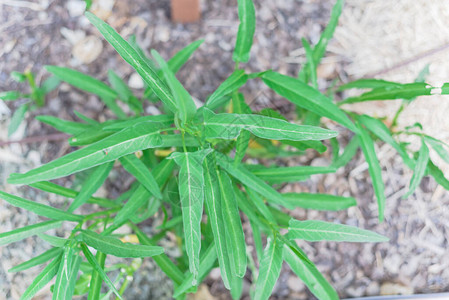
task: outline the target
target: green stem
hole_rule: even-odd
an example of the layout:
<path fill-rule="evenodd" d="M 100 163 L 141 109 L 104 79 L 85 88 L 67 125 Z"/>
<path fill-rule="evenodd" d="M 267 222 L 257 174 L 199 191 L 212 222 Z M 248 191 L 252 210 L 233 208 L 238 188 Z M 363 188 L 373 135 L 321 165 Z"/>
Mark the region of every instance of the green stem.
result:
<path fill-rule="evenodd" d="M 101 277 L 99 273 L 95 271 L 92 271 L 92 277 L 90 283 L 90 287 L 88 295 L 88 300 L 94 300 L 99 299 L 100 293 L 101 291 L 102 281 Z M 105 262 L 106 258 L 106 254 L 99 251 L 98 251 L 96 255 L 96 258 L 101 268 L 104 269 Z"/>
<path fill-rule="evenodd" d="M 186 146 L 185 142 L 185 139 L 184 134 L 185 136 L 185 132 L 182 128 L 181 133 L 182 138 L 183 150 L 186 154 L 187 152 Z"/>
<path fill-rule="evenodd" d="M 119 294 L 122 295 L 123 295 L 123 294 L 127 287 L 130 281 L 131 276 L 127 275 L 125 275 L 125 279 L 119 291 Z"/>
<path fill-rule="evenodd" d="M 418 132 L 411 132 L 403 131 L 400 131 L 392 133 L 394 135 L 398 135 L 402 134 L 409 135 L 415 135 L 420 137 L 424 137 L 425 135 L 425 134 Z"/>
<path fill-rule="evenodd" d="M 115 208 L 107 210 L 94 213 L 86 215 L 84 218 L 85 221 L 93 219 L 99 216 L 105 216 L 105 215 L 109 216 L 109 215 L 119 211 L 121 208 L 122 207 L 119 207 Z"/>
<path fill-rule="evenodd" d="M 30 71 L 26 71 L 24 74 L 26 77 L 29 83 L 31 90 L 31 97 L 39 107 L 42 107 L 44 104 L 44 100 L 40 95 L 35 82 L 33 73 Z"/>

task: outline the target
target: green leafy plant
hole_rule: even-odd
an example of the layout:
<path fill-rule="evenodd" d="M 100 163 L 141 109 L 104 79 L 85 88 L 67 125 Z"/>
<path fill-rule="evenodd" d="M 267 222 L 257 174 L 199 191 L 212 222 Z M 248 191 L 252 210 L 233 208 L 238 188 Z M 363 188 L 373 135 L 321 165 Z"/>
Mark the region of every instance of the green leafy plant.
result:
<path fill-rule="evenodd" d="M 36 83 L 35 76 L 31 71 L 28 70 L 23 73 L 15 72 L 11 73 L 11 78 L 19 83 L 26 82 L 28 83 L 30 89 L 30 93 L 25 93 L 15 90 L 0 92 L 0 100 L 7 101 L 17 101 L 23 99 L 27 99 L 27 101 L 19 105 L 19 106 L 15 111 L 12 117 L 8 130 L 8 136 L 11 136 L 18 128 L 25 117 L 25 114 L 29 111 L 45 105 L 45 95 L 55 89 L 56 89 L 59 84 L 59 80 L 55 77 L 50 77 L 43 82 L 39 87 Z"/>
<path fill-rule="evenodd" d="M 238 0 L 240 25 L 233 57 L 236 69 L 208 98 L 203 106 L 198 108 L 175 74 L 200 45 L 201 41 L 193 42 L 166 62 L 155 50 L 151 51 L 153 59 L 146 57 L 133 38 L 128 42 L 107 24 L 89 12 L 85 15 L 123 58 L 140 74 L 147 86 L 143 99 L 137 99 L 116 73 L 109 72 L 110 85 L 75 70 L 53 66 L 45 68 L 55 77 L 85 91 L 97 94 L 118 118 L 100 123 L 78 114 L 82 122 L 73 122 L 42 115 L 38 119 L 70 135 L 69 144 L 84 147 L 23 174 L 12 174 L 8 180 L 12 184 L 25 184 L 48 193 L 53 193 L 73 200 L 67 207 L 55 208 L 2 192 L 0 198 L 15 206 L 26 209 L 50 220 L 0 234 L 0 244 L 5 245 L 35 235 L 52 245 L 51 249 L 9 270 L 13 272 L 22 271 L 50 261 L 24 293 L 22 299 L 31 299 L 35 293 L 54 278 L 53 299 L 69 299 L 74 295 L 88 294 L 88 299 L 105 299 L 114 294 L 120 300 L 129 282 L 128 276 L 138 270 L 140 258 L 151 257 L 173 283 L 174 297 L 180 299 L 193 292 L 213 268 L 219 267 L 223 283 L 235 300 L 241 298 L 243 277 L 248 274 L 254 283 L 250 295 L 255 299 L 269 299 L 284 261 L 318 299 L 338 299 L 337 293 L 294 241 L 385 242 L 389 239 L 373 232 L 347 225 L 315 220 L 294 220 L 288 214 L 288 209 L 342 210 L 357 204 L 354 198 L 326 194 L 278 193 L 279 184 L 307 180 L 313 174 L 331 173 L 346 165 L 360 147 L 367 161 L 378 205 L 379 221 L 384 219 L 385 197 L 380 165 L 375 152 L 375 137 L 391 145 L 414 172 L 407 197 L 411 194 L 425 175 L 429 174 L 448 190 L 449 182 L 429 158 L 429 145 L 448 163 L 449 157 L 445 144 L 412 128 L 399 131 L 389 128 L 379 119 L 346 111 L 340 105 L 364 101 L 403 99 L 403 107 L 418 95 L 428 95 L 438 90 L 424 83 L 401 84 L 374 79 L 356 81 L 340 86 L 339 90 L 354 88 L 371 90 L 337 103 L 317 89 L 316 69 L 334 32 L 344 1 L 338 0 L 332 12 L 331 20 L 318 43 L 313 47 L 303 40 L 307 55 L 307 62 L 296 78 L 269 71 L 258 73 L 246 73 L 239 65 L 248 61 L 255 28 L 255 9 L 251 0 Z M 279 113 L 269 108 L 253 113 L 239 90 L 248 80 L 261 80 L 277 93 L 298 106 L 298 120 L 290 123 Z M 322 154 L 330 144 L 333 155 L 332 164 L 326 167 L 299 166 L 289 167 L 245 163 L 244 157 L 296 156 L 311 148 Z M 104 183 L 112 169 L 121 167 L 135 178 L 134 184 L 115 200 L 92 196 Z M 339 146 L 337 132 L 320 127 L 323 116 L 352 132 L 352 138 L 342 152 Z M 49 181 L 80 172 L 90 170 L 79 191 L 63 187 Z M 169 257 L 158 243 L 168 232 L 174 233 L 179 241 L 180 257 Z M 164 217 L 159 233 L 149 237 L 137 226 L 160 211 Z M 242 222 L 243 214 L 251 227 L 259 270 L 247 247 Z M 165 114 L 142 116 L 144 100 L 160 100 Z M 67 239 L 43 234 L 48 230 L 60 227 L 63 222 L 71 222 L 73 229 Z M 418 153 L 409 150 L 409 145 L 400 142 L 401 135 L 417 135 L 423 140 Z M 115 230 L 124 226 L 129 227 L 138 239 L 138 243 L 123 243 Z M 106 265 L 107 255 L 136 258 L 131 265 Z M 101 209 L 87 214 L 75 213 L 84 204 L 95 204 Z M 134 116 L 128 116 L 117 103 L 117 99 L 128 105 Z M 112 281 L 108 273 L 121 269 L 116 280 Z M 108 294 L 101 294 L 103 282 L 109 288 Z M 447 94 L 449 89 L 446 83 L 440 93 Z"/>

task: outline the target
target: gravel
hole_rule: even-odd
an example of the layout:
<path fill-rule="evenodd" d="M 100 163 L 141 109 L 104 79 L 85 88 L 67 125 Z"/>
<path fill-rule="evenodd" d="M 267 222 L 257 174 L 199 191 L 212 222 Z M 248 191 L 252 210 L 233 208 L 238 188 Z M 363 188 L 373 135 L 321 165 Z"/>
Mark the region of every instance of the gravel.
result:
<path fill-rule="evenodd" d="M 432 179 L 425 178 L 412 197 L 402 199 L 411 176 L 388 145 L 378 145 L 377 153 L 382 166 L 382 175 L 386 184 L 387 204 L 385 212 L 386 220 L 380 225 L 377 220 L 377 208 L 366 164 L 360 152 L 348 166 L 334 174 L 316 175 L 310 181 L 286 186 L 283 191 L 323 192 L 356 197 L 359 206 L 340 212 L 320 212 L 295 209 L 290 214 L 300 220 L 308 219 L 327 220 L 373 230 L 390 238 L 390 242 L 378 244 L 362 244 L 325 242 L 307 243 L 302 241 L 298 243 L 336 289 L 341 297 L 357 297 L 367 295 L 440 292 L 449 290 L 448 241 L 449 197 Z M 49 64 L 72 67 L 106 82 L 108 69 L 113 69 L 132 85 L 137 94 L 142 93 L 142 83 L 132 70 L 99 35 L 82 15 L 82 0 L 24 2 L 24 7 L 15 6 L 16 1 L 2 1 L 0 5 L 0 46 L 0 90 L 26 89 L 25 85 L 14 83 L 9 77 L 9 72 L 30 69 L 37 74 L 38 82 L 48 76 L 42 66 Z M 236 0 L 202 1 L 202 20 L 196 24 L 181 25 L 170 23 L 168 1 L 136 0 L 131 6 L 125 1 L 101 0 L 102 6 L 94 6 L 95 13 L 103 17 L 125 37 L 135 34 L 144 49 L 154 48 L 167 59 L 187 44 L 199 39 L 205 39 L 204 43 L 179 73 L 179 79 L 197 100 L 202 101 L 233 71 L 232 53 L 237 27 Z M 295 76 L 305 57 L 299 38 L 304 37 L 315 44 L 328 19 L 333 1 L 318 0 L 294 1 L 276 1 L 256 0 L 257 29 L 250 62 L 244 67 L 253 72 L 270 69 Z M 41 193 L 29 188 L 6 185 L 6 177 L 13 172 L 23 172 L 72 151 L 65 141 L 43 141 L 38 143 L 14 144 L 0 148 L 0 189 L 58 207 L 64 204 L 65 199 Z M 50 94 L 45 107 L 28 114 L 27 119 L 13 139 L 51 134 L 54 130 L 34 119 L 35 114 L 48 114 L 75 121 L 74 109 L 99 120 L 107 120 L 111 115 L 97 98 L 64 84 L 59 90 Z M 0 299 L 18 299 L 39 271 L 40 267 L 18 274 L 7 273 L 8 268 L 46 250 L 50 246 L 35 237 L 0 248 Z M 126 295 L 126 299 L 170 299 L 171 284 L 148 258 L 140 271 L 136 273 Z M 267 106 L 277 109 L 290 117 L 294 116 L 293 106 L 267 89 L 260 81 L 253 80 L 243 90 L 248 102 L 255 111 Z M 274 290 L 273 299 L 314 299 L 284 263 L 280 278 Z M 40 218 L 0 201 L 0 232 L 38 222 Z M 328 79 L 338 77 L 347 80 L 348 74 L 345 69 L 351 59 L 334 50 L 325 60 L 319 74 Z M 205 295 L 211 299 L 229 299 L 229 294 L 216 277 L 206 279 L 195 299 Z M 289 165 L 305 164 L 326 165 L 330 158 L 328 152 L 318 158 L 314 152 L 297 161 L 282 161 Z M 0 140 L 7 140 L 8 108 L 0 109 Z M 113 198 L 122 187 L 116 182 L 111 181 L 102 193 Z M 103 51 L 85 51 L 99 40 Z M 71 227 L 67 225 L 55 233 L 66 237 Z M 39 295 L 39 299 L 49 299 L 49 285 Z M 244 283 L 245 299 L 248 299 L 250 275 Z M 58 183 L 70 186 L 74 176 Z M 320 87 L 325 88 L 329 84 L 329 80 L 320 80 Z M 341 141 L 344 145 L 349 137 L 342 133 Z M 6 103 L 12 111 L 18 106 L 14 103 Z M 149 105 L 147 111 L 157 111 L 157 107 Z M 349 64 L 351 72 L 358 69 L 353 63 Z"/>

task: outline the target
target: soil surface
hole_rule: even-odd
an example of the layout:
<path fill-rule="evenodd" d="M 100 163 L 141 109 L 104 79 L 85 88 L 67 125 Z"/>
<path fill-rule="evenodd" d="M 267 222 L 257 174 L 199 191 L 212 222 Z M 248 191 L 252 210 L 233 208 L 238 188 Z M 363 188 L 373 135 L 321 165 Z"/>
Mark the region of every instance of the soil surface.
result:
<path fill-rule="evenodd" d="M 332 174 L 314 176 L 309 181 L 285 186 L 282 191 L 320 192 L 355 197 L 359 206 L 340 212 L 323 212 L 294 209 L 290 215 L 300 220 L 310 219 L 331 221 L 373 230 L 390 238 L 388 243 L 366 244 L 323 242 L 315 243 L 298 243 L 336 289 L 341 297 L 356 297 L 369 295 L 425 293 L 449 291 L 448 229 L 449 221 L 449 195 L 426 177 L 414 194 L 403 200 L 412 173 L 404 167 L 395 153 L 388 145 L 378 144 L 377 150 L 387 194 L 386 221 L 380 225 L 377 219 L 377 209 L 366 162 L 360 153 L 345 167 Z M 108 69 L 113 69 L 133 87 L 137 95 L 142 94 L 142 81 L 103 39 L 83 15 L 84 3 L 78 0 L 60 1 L 24 1 L 2 0 L 0 7 L 0 91 L 16 89 L 26 92 L 27 87 L 12 80 L 9 75 L 13 71 L 33 70 L 39 83 L 50 75 L 43 68 L 46 64 L 73 68 L 106 82 Z M 194 24 L 175 24 L 170 21 L 168 1 L 143 0 L 129 1 L 100 0 L 94 3 L 92 11 L 104 19 L 126 38 L 135 33 L 140 45 L 148 52 L 153 47 L 166 59 L 193 41 L 204 39 L 203 44 L 178 74 L 179 79 L 200 104 L 232 72 L 234 65 L 231 58 L 238 25 L 236 1 L 226 0 L 202 1 L 202 20 Z M 37 137 L 38 142 L 13 143 L 0 148 L 0 186 L 1 190 L 61 208 L 67 199 L 42 193 L 30 188 L 6 184 L 6 179 L 11 172 L 23 172 L 61 156 L 73 150 L 65 140 L 50 141 L 45 137 L 57 131 L 35 120 L 35 115 L 50 115 L 69 120 L 76 120 L 75 110 L 102 122 L 112 116 L 99 99 L 62 83 L 59 89 L 48 95 L 46 105 L 27 114 L 26 121 L 9 140 L 19 140 L 29 137 Z M 315 45 L 328 19 L 334 1 L 316 0 L 294 1 L 279 1 L 257 0 L 257 28 L 250 62 L 244 66 L 250 72 L 272 69 L 285 74 L 296 75 L 306 57 L 301 42 L 302 36 Z M 0 248 L 0 299 L 18 299 L 41 269 L 37 267 L 22 273 L 7 273 L 9 268 L 45 251 L 51 246 L 34 237 Z M 146 259 L 134 277 L 125 295 L 125 299 L 171 299 L 171 284 L 150 259 Z M 325 90 L 334 79 L 345 81 L 366 75 L 355 73 L 357 61 L 341 53 L 344 30 L 331 45 L 332 52 L 327 55 L 319 72 L 321 89 Z M 274 108 L 293 119 L 295 115 L 293 105 L 271 92 L 261 81 L 252 80 L 243 90 L 248 103 L 256 111 L 266 107 Z M 314 299 L 305 286 L 285 264 L 271 299 Z M 0 201 L 0 232 L 39 222 L 39 217 Z M 215 269 L 191 299 L 230 299 Z M 114 198 L 131 184 L 121 170 L 114 170 L 105 186 L 97 194 Z M 277 159 L 276 163 L 288 165 L 310 164 L 318 166 L 330 164 L 330 154 L 310 153 L 296 160 Z M 0 103 L 0 141 L 6 141 L 10 115 L 24 100 L 11 103 Z M 358 16 L 355 1 L 342 21 L 342 26 L 354 26 L 350 21 Z M 246 274 L 244 288 L 244 299 L 249 299 L 251 274 Z M 76 188 L 77 178 L 72 176 L 57 183 Z M 69 224 L 59 230 L 47 233 L 66 236 L 71 228 Z M 166 239 L 163 245 L 176 254 L 174 241 Z M 158 113 L 158 106 L 146 103 L 146 113 Z M 48 285 L 36 299 L 50 299 Z M 343 146 L 349 138 L 342 128 L 336 128 L 343 131 L 340 138 Z M 245 222 L 248 244 L 252 244 L 249 225 Z M 145 231 L 152 235 L 152 227 L 146 224 Z"/>

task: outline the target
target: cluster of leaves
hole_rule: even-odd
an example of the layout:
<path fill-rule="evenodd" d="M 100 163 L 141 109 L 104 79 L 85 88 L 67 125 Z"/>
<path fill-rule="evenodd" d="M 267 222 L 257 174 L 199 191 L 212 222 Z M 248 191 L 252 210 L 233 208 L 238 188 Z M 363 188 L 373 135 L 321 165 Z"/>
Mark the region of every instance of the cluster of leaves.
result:
<path fill-rule="evenodd" d="M 405 99 L 396 116 L 415 96 L 428 95 L 435 89 L 424 83 L 401 84 L 379 80 L 360 80 L 341 86 L 340 90 L 355 88 L 371 90 L 358 96 L 336 103 L 317 89 L 316 69 L 334 32 L 344 2 L 338 0 L 332 12 L 331 20 L 318 43 L 313 47 L 303 40 L 307 56 L 307 62 L 296 78 L 269 71 L 249 74 L 239 65 L 248 61 L 255 28 L 255 9 L 252 0 L 238 0 L 238 9 L 240 22 L 233 59 L 236 63 L 235 71 L 210 95 L 203 106 L 198 109 L 189 93 L 174 75 L 200 45 L 201 41 L 190 44 L 166 62 L 154 49 L 150 60 L 134 40 L 126 41 L 114 29 L 91 13 L 85 15 L 123 58 L 141 75 L 147 87 L 142 99 L 138 99 L 115 72 L 109 72 L 109 85 L 77 71 L 51 65 L 46 69 L 57 78 L 85 91 L 97 94 L 118 118 L 101 123 L 77 113 L 82 122 L 68 121 L 49 116 L 39 116 L 39 120 L 71 135 L 70 145 L 84 147 L 24 174 L 12 174 L 8 180 L 12 184 L 25 184 L 40 190 L 73 199 L 67 208 L 58 209 L 2 192 L 0 198 L 15 206 L 26 209 L 50 220 L 0 234 L 0 246 L 35 235 L 52 245 L 51 249 L 13 268 L 11 272 L 21 271 L 50 261 L 21 297 L 27 300 L 56 276 L 52 290 L 54 299 L 69 299 L 74 295 L 88 294 L 88 299 L 108 299 L 113 292 L 120 300 L 133 272 L 139 267 L 139 258 L 151 257 L 174 283 L 174 297 L 180 299 L 192 292 L 214 267 L 219 267 L 224 285 L 235 299 L 241 298 L 243 277 L 248 274 L 254 283 L 251 294 L 254 299 L 268 299 L 274 287 L 284 260 L 318 299 L 338 299 L 338 294 L 294 241 L 382 242 L 389 239 L 376 233 L 346 225 L 314 220 L 299 221 L 291 218 L 284 209 L 342 210 L 357 204 L 354 198 L 323 194 L 295 193 L 279 193 L 276 189 L 280 183 L 304 181 L 314 174 L 331 173 L 346 165 L 360 148 L 367 160 L 378 204 L 379 220 L 384 218 L 385 197 L 380 165 L 376 157 L 374 138 L 378 138 L 396 149 L 406 166 L 414 170 L 408 197 L 427 173 L 448 190 L 449 182 L 429 158 L 429 144 L 448 163 L 449 155 L 443 143 L 412 128 L 398 132 L 373 117 L 351 113 L 341 108 L 342 104 L 374 100 Z M 300 122 L 290 123 L 279 113 L 269 108 L 253 113 L 239 90 L 247 81 L 259 78 L 270 88 L 296 105 Z M 300 166 L 286 167 L 248 164 L 243 161 L 245 156 L 285 156 L 300 155 L 310 148 L 322 153 L 328 148 L 320 141 L 330 139 L 333 156 L 332 165 L 325 167 Z M 97 198 L 92 196 L 104 183 L 117 162 L 137 180 L 117 199 Z M 351 140 L 341 152 L 336 132 L 318 127 L 323 116 L 353 132 Z M 90 170 L 79 191 L 63 187 L 49 181 L 85 170 Z M 169 257 L 157 244 L 168 232 L 173 232 L 179 240 L 179 247 L 183 255 L 177 258 Z M 149 237 L 136 225 L 161 211 L 165 217 L 158 234 Z M 410 156 L 407 144 L 398 141 L 401 134 L 421 136 L 423 142 L 420 151 Z M 251 226 L 258 265 L 247 248 L 241 218 L 244 214 Z M 161 101 L 165 114 L 141 116 L 143 100 Z M 74 222 L 73 230 L 67 239 L 43 234 L 47 230 L 60 227 L 62 222 Z M 129 227 L 138 239 L 138 244 L 122 242 L 114 232 L 123 226 Z M 136 258 L 130 266 L 121 264 L 105 267 L 106 255 Z M 100 210 L 85 215 L 75 214 L 76 210 L 86 204 L 97 204 Z M 117 103 L 117 99 L 128 105 L 134 116 L 128 116 Z M 113 282 L 106 273 L 121 269 L 117 278 Z M 102 282 L 109 287 L 109 293 L 101 294 Z M 249 145 L 256 142 L 260 151 L 254 151 Z M 445 84 L 441 93 L 447 93 L 449 89 Z"/>
<path fill-rule="evenodd" d="M 23 120 L 27 111 L 36 109 L 36 108 L 44 106 L 45 102 L 45 95 L 55 89 L 56 89 L 59 84 L 59 79 L 53 76 L 48 78 L 39 86 L 36 84 L 35 75 L 30 71 L 26 71 L 23 73 L 15 72 L 11 73 L 11 78 L 18 83 L 27 82 L 30 88 L 30 93 L 22 93 L 19 91 L 15 90 L 0 92 L 0 100 L 7 101 L 15 101 L 23 99 L 27 99 L 27 101 L 19 105 L 19 106 L 15 111 L 11 119 L 10 125 L 8 129 L 8 136 L 10 136 L 16 131 Z"/>

